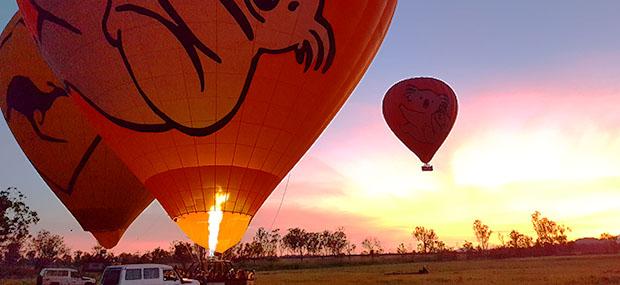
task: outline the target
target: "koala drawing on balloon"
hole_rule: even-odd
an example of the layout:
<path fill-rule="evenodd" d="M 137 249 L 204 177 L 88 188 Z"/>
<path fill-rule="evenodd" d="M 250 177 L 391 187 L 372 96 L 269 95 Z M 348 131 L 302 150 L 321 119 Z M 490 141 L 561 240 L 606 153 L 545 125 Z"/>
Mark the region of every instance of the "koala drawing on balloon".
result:
<path fill-rule="evenodd" d="M 144 0 L 108 0 L 103 22 L 104 35 L 110 45 L 117 49 L 138 92 L 151 110 L 163 120 L 164 124 L 147 126 L 138 126 L 134 124 L 122 124 L 129 128 L 159 132 L 168 130 L 173 128 L 192 136 L 206 136 L 220 129 L 228 123 L 241 107 L 247 95 L 261 56 L 265 54 L 275 55 L 293 52 L 297 63 L 304 66 L 304 72 L 311 70 L 326 73 L 333 63 L 336 51 L 334 33 L 329 22 L 323 16 L 324 0 L 308 0 L 304 1 L 290 0 L 205 0 L 193 10 L 203 8 L 205 13 L 210 12 L 213 19 L 224 16 L 217 16 L 217 11 L 225 11 L 234 24 L 230 25 L 222 21 L 221 27 L 210 29 L 208 24 L 193 30 L 191 25 L 201 20 L 183 15 L 191 13 L 181 1 L 160 0 L 156 1 Z M 194 87 L 186 85 L 188 81 L 178 81 L 176 90 L 190 89 L 196 96 L 236 98 L 236 103 L 226 107 L 215 122 L 197 119 L 190 125 L 184 124 L 154 98 L 162 95 L 156 91 L 150 92 L 140 78 L 148 78 L 151 71 L 150 63 L 157 63 L 157 60 L 143 61 L 143 43 L 136 38 L 164 38 L 164 35 L 171 35 L 174 40 L 166 45 L 176 45 L 179 49 L 183 49 L 195 72 L 198 85 Z M 232 78 L 226 84 L 231 87 L 226 90 L 229 94 L 220 94 L 214 86 L 207 86 L 208 75 L 214 83 L 216 70 L 229 74 L 246 73 L 245 77 Z M 236 44 L 227 48 L 217 42 L 218 38 L 234 39 Z M 138 27 L 150 27 L 143 33 L 155 33 L 147 35 L 136 32 Z M 284 26 L 289 28 L 287 33 L 281 32 Z M 252 53 L 244 52 L 252 49 Z M 122 121 L 111 117 L 118 122 Z"/>
<path fill-rule="evenodd" d="M 401 112 L 407 122 L 401 126 L 404 132 L 409 134 L 413 139 L 422 143 L 432 143 L 438 139 L 448 131 L 449 121 L 449 116 L 448 112 L 449 100 L 448 96 L 441 94 L 437 94 L 430 90 L 426 89 L 419 89 L 414 86 L 410 85 L 407 88 L 405 103 L 399 106 Z"/>

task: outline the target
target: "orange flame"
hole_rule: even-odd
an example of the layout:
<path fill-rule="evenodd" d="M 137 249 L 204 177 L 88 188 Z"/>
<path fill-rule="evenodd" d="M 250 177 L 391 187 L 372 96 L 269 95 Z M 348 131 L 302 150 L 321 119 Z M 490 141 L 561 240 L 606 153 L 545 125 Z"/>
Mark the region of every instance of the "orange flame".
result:
<path fill-rule="evenodd" d="M 220 227 L 220 225 L 223 219 L 223 214 L 222 208 L 223 204 L 227 201 L 229 197 L 229 193 L 223 193 L 220 187 L 215 195 L 215 200 L 214 205 L 210 207 L 209 214 L 208 222 L 209 234 L 209 252 L 210 256 L 214 256 L 217 247 Z"/>

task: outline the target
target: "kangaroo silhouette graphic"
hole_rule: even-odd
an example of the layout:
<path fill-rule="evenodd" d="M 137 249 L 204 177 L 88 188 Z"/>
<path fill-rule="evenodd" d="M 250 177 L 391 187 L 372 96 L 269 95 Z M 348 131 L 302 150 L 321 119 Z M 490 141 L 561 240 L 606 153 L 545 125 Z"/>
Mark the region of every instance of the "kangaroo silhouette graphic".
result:
<path fill-rule="evenodd" d="M 23 76 L 16 76 L 11 79 L 8 87 L 6 100 L 7 106 L 6 119 L 8 123 L 11 119 L 11 115 L 13 110 L 17 111 L 27 118 L 38 137 L 46 141 L 60 143 L 65 143 L 66 140 L 50 136 L 45 134 L 40 130 L 39 125 L 43 125 L 45 120 L 46 114 L 51 108 L 56 100 L 61 97 L 68 97 L 67 92 L 50 81 L 46 84 L 53 89 L 49 92 L 45 92 L 38 88 L 30 78 Z M 41 119 L 38 123 L 35 119 L 35 113 L 38 111 L 41 115 Z"/>
<path fill-rule="evenodd" d="M 248 93 L 261 56 L 267 54 L 277 55 L 294 52 L 297 63 L 304 65 L 304 73 L 311 69 L 325 73 L 330 69 L 336 54 L 335 36 L 331 25 L 323 16 L 324 0 L 293 1 L 261 0 L 212 0 L 214 5 L 221 5 L 230 15 L 239 28 L 240 38 L 244 37 L 249 47 L 256 45 L 255 54 L 241 63 L 238 58 L 233 60 L 217 53 L 215 49 L 205 44 L 205 37 L 217 37 L 217 34 L 203 35 L 196 34 L 177 10 L 170 0 L 160 0 L 147 3 L 156 6 L 151 9 L 133 3 L 141 1 L 126 1 L 108 0 L 102 22 L 103 35 L 110 46 L 116 49 L 135 88 L 150 110 L 161 119 L 164 123 L 136 123 L 111 114 L 82 93 L 70 82 L 66 82 L 67 86 L 75 90 L 90 106 L 109 120 L 122 127 L 141 132 L 163 132 L 175 129 L 191 136 L 207 136 L 219 130 L 229 123 L 241 107 Z M 226 65 L 229 61 L 247 71 L 244 80 L 230 84 L 230 95 L 235 97 L 236 101 L 224 110 L 223 115 L 208 123 L 201 122 L 199 126 L 182 124 L 161 106 L 144 87 L 138 74 L 144 74 L 148 68 L 136 65 L 134 57 L 145 56 L 127 52 L 129 43 L 125 39 L 133 34 L 123 30 L 132 28 L 125 27 L 126 23 L 132 23 L 133 19 L 148 21 L 149 25 L 161 25 L 164 31 L 169 32 L 182 48 L 192 64 L 200 90 L 189 91 L 204 93 L 212 86 L 207 86 L 206 76 L 213 76 L 205 72 L 205 64 Z M 277 41 L 264 40 L 271 36 L 264 32 L 260 34 L 254 33 L 257 26 L 266 31 L 276 30 L 280 25 L 289 25 L 304 36 L 292 40 L 288 38 Z M 131 20 L 123 18 L 119 28 L 111 24 L 110 17 L 132 17 Z M 304 19 L 298 22 L 311 23 L 306 26 L 297 24 L 297 19 Z M 201 53 L 206 56 L 207 64 L 200 57 Z M 233 30 L 227 32 L 237 32 Z"/>

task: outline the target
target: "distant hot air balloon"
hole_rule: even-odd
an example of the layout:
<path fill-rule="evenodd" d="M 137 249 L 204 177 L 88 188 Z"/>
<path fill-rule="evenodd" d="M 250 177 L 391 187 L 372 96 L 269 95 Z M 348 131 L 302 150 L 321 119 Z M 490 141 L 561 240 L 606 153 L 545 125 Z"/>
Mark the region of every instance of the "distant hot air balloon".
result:
<path fill-rule="evenodd" d="M 430 78 L 415 78 L 402 81 L 390 88 L 383 100 L 383 114 L 388 125 L 398 138 L 425 163 L 421 170 L 432 171 L 432 167 L 429 163 L 447 137 L 453 126 L 457 116 L 457 98 L 453 90 L 446 84 L 436 79 Z"/>
<path fill-rule="evenodd" d="M 46 60 L 71 89 L 82 95 L 78 102 L 110 146 L 156 197 L 170 216 L 192 240 L 213 251 L 222 252 L 239 242 L 254 215 L 276 186 L 309 148 L 345 102 L 373 59 L 387 31 L 397 0 L 189 0 L 183 1 L 117 0 L 95 1 L 69 0 L 20 0 L 19 4 Z"/>
<path fill-rule="evenodd" d="M 12 19 L 0 37 L 0 61 L 2 65 L 0 72 L 0 108 L 17 141 L 33 165 L 60 200 L 74 216 L 84 230 L 91 232 L 103 247 L 110 248 L 116 245 L 127 228 L 135 219 L 152 201 L 153 197 L 119 159 L 104 145 L 101 138 L 86 120 L 84 116 L 38 53 L 36 45 L 18 12 Z"/>

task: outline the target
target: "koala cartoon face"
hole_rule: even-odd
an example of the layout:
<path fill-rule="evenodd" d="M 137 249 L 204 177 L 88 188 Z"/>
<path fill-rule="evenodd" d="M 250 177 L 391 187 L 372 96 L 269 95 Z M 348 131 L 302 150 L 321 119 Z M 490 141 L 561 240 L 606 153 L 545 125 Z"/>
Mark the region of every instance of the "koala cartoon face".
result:
<path fill-rule="evenodd" d="M 408 86 L 406 90 L 406 95 L 405 107 L 411 111 L 422 113 L 433 113 L 437 111 L 445 102 L 444 96 L 439 96 L 435 93 L 430 90 L 424 89 L 418 89 L 413 86 Z"/>
<path fill-rule="evenodd" d="M 324 0 L 309 0 L 305 1 L 291 0 L 245 0 L 246 7 L 255 20 L 259 21 L 258 26 L 265 31 L 279 31 L 276 35 L 260 32 L 256 33 L 256 42 L 260 43 L 263 48 L 273 51 L 279 51 L 294 48 L 298 63 L 304 64 L 306 70 L 312 68 L 325 72 L 330 68 L 335 54 L 335 42 L 332 28 L 328 21 L 323 17 Z"/>

